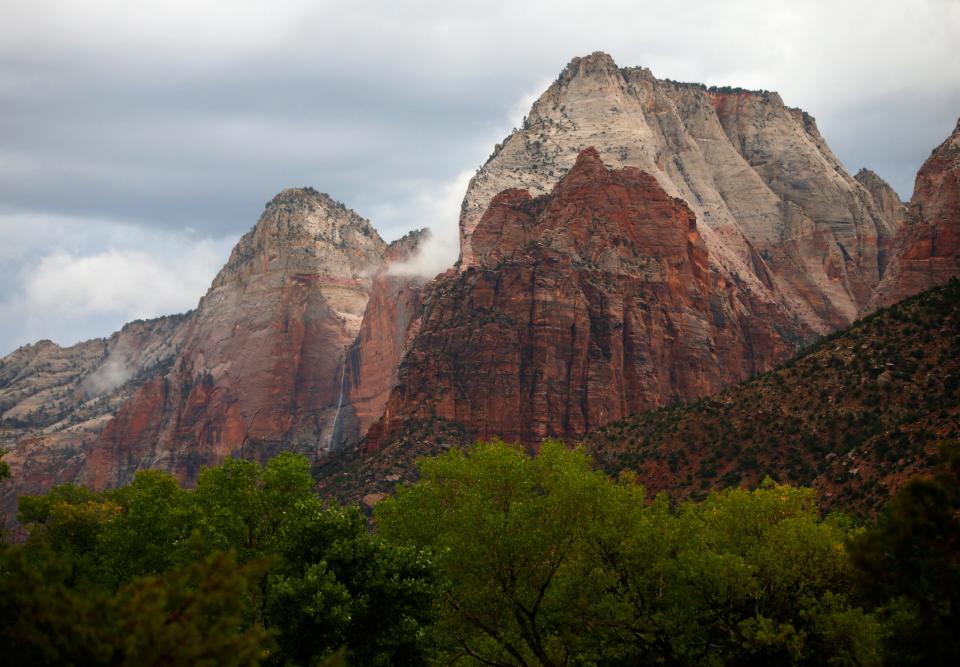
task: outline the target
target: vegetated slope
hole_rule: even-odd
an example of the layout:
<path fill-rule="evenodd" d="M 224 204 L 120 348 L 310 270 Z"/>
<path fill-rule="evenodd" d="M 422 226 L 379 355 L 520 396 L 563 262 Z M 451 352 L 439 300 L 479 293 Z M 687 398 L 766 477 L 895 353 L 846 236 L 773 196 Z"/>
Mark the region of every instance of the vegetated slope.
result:
<path fill-rule="evenodd" d="M 960 437 L 960 279 L 877 312 L 824 339 L 786 365 L 707 399 L 631 416 L 592 432 L 582 441 L 599 465 L 611 473 L 632 468 L 651 491 L 667 490 L 676 498 L 704 496 L 711 489 L 739 485 L 754 485 L 768 474 L 781 481 L 816 487 L 824 507 L 842 507 L 851 511 L 874 512 L 910 477 L 931 470 L 939 441 Z"/>

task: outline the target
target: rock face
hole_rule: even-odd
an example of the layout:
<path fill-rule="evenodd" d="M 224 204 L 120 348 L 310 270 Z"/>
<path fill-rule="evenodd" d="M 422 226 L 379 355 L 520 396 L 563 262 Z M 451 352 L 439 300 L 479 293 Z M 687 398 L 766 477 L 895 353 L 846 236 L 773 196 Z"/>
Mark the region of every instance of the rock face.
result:
<path fill-rule="evenodd" d="M 593 145 L 604 162 L 615 167 L 635 166 L 653 175 L 667 193 L 685 200 L 696 216 L 702 238 L 717 269 L 767 300 L 777 301 L 808 327 L 821 332 L 848 324 L 869 300 L 882 275 L 881 249 L 895 232 L 896 224 L 861 183 L 849 176 L 817 131 L 813 118 L 799 110 L 786 107 L 777 93 L 712 88 L 657 79 L 646 68 L 618 68 L 607 54 L 597 53 L 584 58 L 575 58 L 533 106 L 522 128 L 505 139 L 470 183 L 461 213 L 462 270 L 479 263 L 472 237 L 489 204 L 498 193 L 509 188 L 527 188 L 534 196 L 548 192 L 570 168 L 580 150 Z"/>
<path fill-rule="evenodd" d="M 862 168 L 853 177 L 867 189 L 883 213 L 886 219 L 892 222 L 896 230 L 900 230 L 906 218 L 907 208 L 890 185 L 872 170 Z M 885 273 L 895 237 L 885 235 L 878 238 L 878 265 L 882 276 Z"/>
<path fill-rule="evenodd" d="M 421 302 L 421 291 L 426 281 L 424 277 L 393 272 L 395 265 L 410 259 L 430 234 L 426 229 L 413 232 L 390 244 L 385 253 L 383 265 L 374 277 L 371 292 L 357 338 L 348 351 L 344 402 L 334 437 L 335 446 L 340 447 L 356 443 L 383 414 L 389 394 L 397 381 L 399 364 L 409 347 L 411 339 L 417 332 Z"/>
<path fill-rule="evenodd" d="M 9 515 L 16 509 L 16 497 L 22 493 L 41 493 L 53 483 L 73 480 L 83 463 L 85 450 L 125 401 L 149 379 L 168 371 L 177 354 L 185 327 L 191 316 L 186 314 L 130 323 L 108 338 L 87 341 L 64 349 L 48 340 L 22 347 L 0 361 L 0 449 L 10 449 L 4 460 L 11 465 L 12 478 L 1 487 L 0 509 Z"/>
<path fill-rule="evenodd" d="M 866 188 L 887 219 L 893 222 L 897 230 L 906 219 L 907 207 L 901 200 L 896 192 L 888 183 L 872 170 L 862 167 L 853 177 Z"/>
<path fill-rule="evenodd" d="M 960 120 L 950 137 L 933 151 L 918 173 L 911 202 L 907 214 L 907 221 L 893 243 L 893 256 L 889 268 L 871 304 L 878 306 L 890 305 L 902 299 L 935 286 L 945 284 L 950 278 L 960 275 Z"/>
<path fill-rule="evenodd" d="M 631 412 L 710 393 L 784 359 L 811 330 L 790 321 L 776 305 L 753 296 L 716 272 L 692 210 L 682 200 L 669 196 L 654 177 L 632 166 L 613 171 L 605 166 L 596 150 L 586 149 L 549 195 L 533 198 L 527 190 L 509 189 L 496 196 L 471 233 L 471 265 L 437 278 L 424 291 L 420 326 L 400 367 L 398 383 L 390 397 L 383 421 L 372 428 L 367 449 L 375 449 L 410 420 L 443 419 L 461 423 L 479 437 L 498 437 L 534 444 L 548 436 L 572 437 Z"/>
<path fill-rule="evenodd" d="M 119 411 L 87 455 L 79 479 L 99 487 L 126 483 L 137 469 L 151 466 L 166 469 L 186 480 L 193 479 L 201 465 L 217 462 L 229 454 L 264 460 L 282 450 L 294 450 L 315 459 L 329 449 L 345 385 L 344 352 L 357 335 L 367 301 L 373 273 L 379 265 L 386 245 L 367 221 L 325 195 L 308 188 L 284 191 L 268 204 L 256 227 L 242 238 L 199 305 L 184 334 L 182 346 L 170 373 L 147 382 Z"/>

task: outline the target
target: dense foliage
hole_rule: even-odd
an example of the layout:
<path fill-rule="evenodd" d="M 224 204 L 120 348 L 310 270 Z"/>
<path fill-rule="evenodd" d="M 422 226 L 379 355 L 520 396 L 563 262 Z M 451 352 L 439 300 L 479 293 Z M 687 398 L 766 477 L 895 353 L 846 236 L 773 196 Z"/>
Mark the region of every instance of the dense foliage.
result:
<path fill-rule="evenodd" d="M 646 505 L 644 489 L 628 478 L 616 483 L 592 469 L 586 455 L 547 442 L 535 459 L 506 445 L 480 445 L 468 454 L 453 452 L 422 463 L 422 480 L 376 507 L 377 527 L 385 537 L 399 544 L 431 548 L 446 582 L 436 634 L 446 660 L 510 665 L 623 664 L 721 665 L 824 664 L 877 664 L 880 625 L 852 602 L 854 573 L 843 546 L 850 527 L 843 519 L 819 517 L 811 491 L 767 483 L 755 491 L 732 490 L 672 511 L 665 496 Z"/>
<path fill-rule="evenodd" d="M 0 554 L 0 661 L 6 665 L 84 664 L 97 665 L 398 665 L 441 664 L 535 666 L 562 665 L 817 665 L 944 664 L 960 652 L 955 632 L 960 589 L 960 449 L 946 446 L 943 470 L 934 478 L 911 481 L 874 526 L 858 528 L 842 516 L 820 514 L 811 490 L 764 481 L 756 490 L 732 489 L 673 506 L 664 495 L 651 499 L 631 475 L 612 480 L 594 469 L 586 453 L 547 441 L 536 457 L 504 443 L 490 443 L 420 461 L 421 479 L 376 506 L 374 534 L 359 511 L 328 506 L 315 494 L 304 458 L 282 454 L 264 467 L 236 459 L 203 471 L 194 490 L 184 490 L 167 474 L 146 470 L 127 487 L 99 493 L 68 485 L 22 501 L 20 519 L 30 531 L 26 544 L 5 546 Z"/>
<path fill-rule="evenodd" d="M 879 608 L 879 612 L 889 627 L 888 644 L 888 663 L 909 665 L 952 664 L 960 657 L 960 575 L 960 443 L 952 442 L 942 446 L 942 467 L 932 479 L 916 478 L 908 482 L 893 500 L 876 526 L 855 536 L 850 545 L 853 564 L 858 572 L 859 586 L 865 598 Z"/>
<path fill-rule="evenodd" d="M 71 485 L 58 487 L 45 496 L 22 499 L 20 519 L 31 532 L 25 545 L 5 550 L 0 577 L 0 661 L 4 664 L 267 664 L 314 664 L 339 652 L 354 664 L 416 664 L 425 661 L 424 628 L 431 619 L 435 583 L 430 560 L 417 548 L 391 546 L 369 533 L 359 510 L 329 507 L 314 493 L 306 459 L 284 453 L 263 467 L 235 459 L 201 473 L 195 491 L 183 490 L 170 475 L 155 471 L 140 472 L 130 486 L 97 494 Z"/>

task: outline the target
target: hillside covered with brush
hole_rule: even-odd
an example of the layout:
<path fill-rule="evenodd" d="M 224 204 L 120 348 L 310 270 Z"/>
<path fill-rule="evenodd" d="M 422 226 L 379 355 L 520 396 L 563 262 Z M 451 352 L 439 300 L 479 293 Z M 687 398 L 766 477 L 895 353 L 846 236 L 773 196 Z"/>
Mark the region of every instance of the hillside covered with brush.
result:
<path fill-rule="evenodd" d="M 705 496 L 709 490 L 739 485 L 755 485 L 767 474 L 780 481 L 815 486 L 824 506 L 873 513 L 911 476 L 928 472 L 935 461 L 939 442 L 960 437 L 960 281 L 954 281 L 879 311 L 822 340 L 785 365 L 711 397 L 698 401 L 633 415 L 592 432 L 582 441 L 599 465 L 611 473 L 634 469 L 651 491 L 666 490 L 676 498 Z"/>

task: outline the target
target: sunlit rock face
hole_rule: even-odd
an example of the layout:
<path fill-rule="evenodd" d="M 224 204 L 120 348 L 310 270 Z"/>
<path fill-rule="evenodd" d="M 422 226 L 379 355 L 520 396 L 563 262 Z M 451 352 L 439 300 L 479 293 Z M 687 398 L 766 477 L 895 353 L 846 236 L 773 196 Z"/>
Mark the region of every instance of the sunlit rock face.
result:
<path fill-rule="evenodd" d="M 191 319 L 171 373 L 153 378 L 120 410 L 88 453 L 79 478 L 98 487 L 126 482 L 138 468 L 157 467 L 172 471 L 185 480 L 193 479 L 201 466 L 217 462 L 230 455 L 263 460 L 283 450 L 299 451 L 314 459 L 323 456 L 331 445 L 345 381 L 345 351 L 357 336 L 373 278 L 387 246 L 367 221 L 325 195 L 308 188 L 284 191 L 268 204 L 256 227 L 240 240 Z"/>
<path fill-rule="evenodd" d="M 771 302 L 756 298 L 716 270 L 694 213 L 685 202 L 666 193 L 656 178 L 634 167 L 609 169 L 596 150 L 586 149 L 549 194 L 533 198 L 527 190 L 509 189 L 496 196 L 471 233 L 472 264 L 434 279 L 422 292 L 423 309 L 420 324 L 400 367 L 397 385 L 388 401 L 383 420 L 372 428 L 366 449 L 375 449 L 409 420 L 443 419 L 462 423 L 479 437 L 500 437 L 534 444 L 548 436 L 571 437 L 635 411 L 708 394 L 786 358 L 810 331 Z"/>
<path fill-rule="evenodd" d="M 581 150 L 594 146 L 603 162 L 614 167 L 635 166 L 652 175 L 669 195 L 682 198 L 694 213 L 715 269 L 763 299 L 778 303 L 812 330 L 825 331 L 848 324 L 869 300 L 881 277 L 883 249 L 895 232 L 898 220 L 859 182 L 850 176 L 832 153 L 807 113 L 787 107 L 775 92 L 720 89 L 656 79 L 647 68 L 618 68 L 609 55 L 597 53 L 573 60 L 533 106 L 523 127 L 506 138 L 470 183 L 461 213 L 462 270 L 478 264 L 472 236 L 493 197 L 507 188 L 525 188 L 534 196 L 547 193 L 572 166 Z"/>

